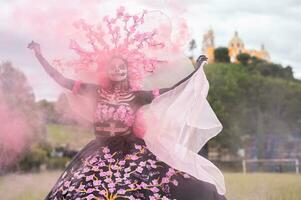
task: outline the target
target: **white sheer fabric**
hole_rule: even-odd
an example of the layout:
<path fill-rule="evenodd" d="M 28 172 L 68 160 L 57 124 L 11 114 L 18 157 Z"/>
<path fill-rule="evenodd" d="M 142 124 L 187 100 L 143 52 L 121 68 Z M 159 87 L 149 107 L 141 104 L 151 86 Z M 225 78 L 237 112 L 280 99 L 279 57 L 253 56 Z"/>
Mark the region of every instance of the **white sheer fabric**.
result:
<path fill-rule="evenodd" d="M 193 76 L 174 89 L 167 92 L 159 96 L 149 105 L 142 108 L 147 129 L 144 135 L 144 139 L 149 150 L 155 154 L 161 160 L 174 168 L 187 173 L 201 180 L 211 183 L 215 185 L 219 194 L 225 194 L 225 188 L 224 177 L 218 168 L 208 160 L 197 154 L 197 153 L 209 139 L 217 135 L 222 130 L 222 126 L 206 99 L 209 87 L 209 85 L 203 69 L 204 63 Z"/>

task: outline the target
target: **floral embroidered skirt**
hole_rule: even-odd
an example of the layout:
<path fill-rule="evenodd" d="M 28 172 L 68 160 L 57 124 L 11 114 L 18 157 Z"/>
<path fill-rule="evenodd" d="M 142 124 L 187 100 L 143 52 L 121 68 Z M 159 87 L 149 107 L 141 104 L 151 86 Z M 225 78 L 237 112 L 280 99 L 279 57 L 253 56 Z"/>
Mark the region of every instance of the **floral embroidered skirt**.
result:
<path fill-rule="evenodd" d="M 155 155 L 148 150 L 144 142 L 130 133 L 129 135 L 104 138 L 102 140 L 96 139 L 92 141 L 77 154 L 65 170 L 49 194 L 45 199 L 73 199 L 78 200 L 82 199 L 117 200 L 129 199 L 130 200 L 139 200 L 144 199 L 157 200 L 161 199 L 165 200 L 169 199 L 186 200 L 225 200 L 225 197 L 218 194 L 214 185 L 198 180 L 191 176 L 175 169 L 157 159 Z"/>

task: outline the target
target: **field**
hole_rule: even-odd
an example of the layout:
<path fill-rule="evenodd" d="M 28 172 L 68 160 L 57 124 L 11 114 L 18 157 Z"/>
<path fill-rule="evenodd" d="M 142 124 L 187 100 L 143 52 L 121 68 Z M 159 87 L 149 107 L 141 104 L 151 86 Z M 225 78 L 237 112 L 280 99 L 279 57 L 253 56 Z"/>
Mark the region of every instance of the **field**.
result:
<path fill-rule="evenodd" d="M 95 138 L 94 134 L 85 130 L 83 130 L 78 127 L 69 126 L 65 125 L 49 124 L 47 126 L 47 141 L 54 146 L 64 146 L 68 145 L 70 147 L 68 148 L 79 150 L 83 148 L 90 141 Z"/>
<path fill-rule="evenodd" d="M 301 175 L 289 174 L 265 174 L 261 173 L 255 174 L 249 174 L 245 175 L 240 173 L 225 173 L 227 190 L 228 190 L 226 197 L 230 200 L 301 200 Z M 43 199 L 60 174 L 59 170 L 52 172 L 45 172 L 33 174 L 14 174 L 0 177 L 0 195 L 1 199 L 10 200 L 34 200 Z"/>

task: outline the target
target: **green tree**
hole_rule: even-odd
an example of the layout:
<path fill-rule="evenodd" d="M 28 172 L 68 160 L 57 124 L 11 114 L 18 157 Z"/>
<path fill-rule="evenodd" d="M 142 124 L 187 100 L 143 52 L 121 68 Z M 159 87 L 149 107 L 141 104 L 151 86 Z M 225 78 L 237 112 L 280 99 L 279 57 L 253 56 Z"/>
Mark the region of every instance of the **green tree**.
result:
<path fill-rule="evenodd" d="M 214 50 L 214 58 L 216 62 L 226 63 L 230 63 L 230 60 L 228 48 L 224 47 L 220 47 Z"/>
<path fill-rule="evenodd" d="M 218 146 L 229 149 L 234 155 L 237 149 L 242 147 L 243 138 L 253 137 L 257 137 L 258 141 L 259 157 L 264 157 L 263 149 L 265 136 L 269 134 L 274 134 L 286 136 L 296 133 L 301 134 L 300 130 L 301 124 L 301 84 L 297 81 L 289 79 L 270 76 L 264 76 L 260 73 L 254 72 L 250 72 L 249 67 L 255 67 L 251 64 L 247 68 L 237 64 L 211 64 L 206 67 L 206 72 L 210 85 L 210 89 L 208 99 L 210 103 L 224 127 L 222 133 L 212 140 L 210 145 Z"/>
<path fill-rule="evenodd" d="M 250 55 L 245 53 L 242 53 L 237 56 L 237 60 L 243 65 L 247 65 L 249 62 L 251 58 L 251 56 Z"/>

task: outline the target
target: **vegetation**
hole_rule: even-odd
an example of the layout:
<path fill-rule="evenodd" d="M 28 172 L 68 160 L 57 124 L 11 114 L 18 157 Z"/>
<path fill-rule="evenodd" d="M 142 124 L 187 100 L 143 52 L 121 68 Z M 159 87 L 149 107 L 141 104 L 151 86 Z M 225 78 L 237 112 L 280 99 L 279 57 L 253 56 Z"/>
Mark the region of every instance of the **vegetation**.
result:
<path fill-rule="evenodd" d="M 287 68 L 283 68 L 279 65 L 263 62 L 258 62 L 246 66 L 239 64 L 231 64 L 219 63 L 207 65 L 205 69 L 210 83 L 210 89 L 208 98 L 214 110 L 224 126 L 223 132 L 212 141 L 212 145 L 221 146 L 230 150 L 234 153 L 240 147 L 242 147 L 245 138 L 256 135 L 262 142 L 259 146 L 264 144 L 263 138 L 268 134 L 285 135 L 287 136 L 295 134 L 301 136 L 300 130 L 301 124 L 301 83 L 295 80 Z M 262 70 L 265 66 L 268 70 Z M 277 66 L 280 70 L 274 70 Z"/>
<path fill-rule="evenodd" d="M 237 59 L 241 64 L 246 65 L 248 64 L 251 58 L 252 57 L 248 54 L 244 53 L 240 54 L 237 56 Z"/>
<path fill-rule="evenodd" d="M 216 48 L 214 51 L 214 60 L 217 62 L 226 63 L 230 63 L 230 60 L 228 48 L 223 47 L 218 47 L 220 48 Z"/>

